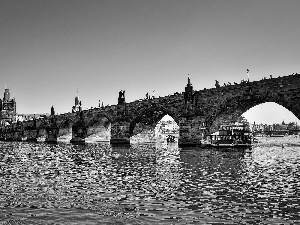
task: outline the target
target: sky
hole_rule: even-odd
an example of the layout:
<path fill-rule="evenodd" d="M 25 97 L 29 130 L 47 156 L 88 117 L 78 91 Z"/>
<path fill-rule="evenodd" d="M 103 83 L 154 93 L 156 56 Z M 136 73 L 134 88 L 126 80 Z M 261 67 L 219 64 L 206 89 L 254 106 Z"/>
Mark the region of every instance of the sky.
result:
<path fill-rule="evenodd" d="M 77 90 L 84 108 L 97 107 L 100 99 L 106 105 L 117 104 L 118 92 L 126 89 L 126 103 L 143 98 L 147 92 L 152 93 L 157 97 L 184 91 L 189 73 L 194 89 L 212 88 L 218 79 L 220 83 L 237 82 L 247 78 L 245 70 L 250 69 L 250 80 L 259 80 L 271 74 L 275 77 L 288 75 L 296 72 L 300 73 L 300 31 L 299 26 L 300 16 L 299 12 L 300 0 L 150 0 L 25 0 L 0 0 L 0 87 L 4 90 L 5 84 L 16 99 L 18 113 L 49 113 L 52 105 L 57 113 L 66 113 L 73 106 Z M 294 120 L 287 110 L 276 120 Z M 254 116 L 259 114 L 254 112 L 250 115 Z M 272 106 L 273 113 L 277 106 Z"/>

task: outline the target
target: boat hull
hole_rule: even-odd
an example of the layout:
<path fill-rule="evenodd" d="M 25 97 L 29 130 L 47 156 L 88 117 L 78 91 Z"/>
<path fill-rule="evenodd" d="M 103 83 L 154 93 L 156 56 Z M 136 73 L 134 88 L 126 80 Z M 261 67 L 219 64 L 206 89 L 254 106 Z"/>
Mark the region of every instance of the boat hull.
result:
<path fill-rule="evenodd" d="M 211 144 L 210 147 L 221 148 L 245 148 L 250 147 L 253 145 L 251 144 Z"/>

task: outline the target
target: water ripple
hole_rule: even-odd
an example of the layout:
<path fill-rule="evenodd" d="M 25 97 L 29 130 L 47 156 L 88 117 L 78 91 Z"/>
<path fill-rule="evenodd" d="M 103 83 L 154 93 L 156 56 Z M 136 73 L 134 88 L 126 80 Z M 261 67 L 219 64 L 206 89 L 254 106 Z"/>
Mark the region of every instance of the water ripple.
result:
<path fill-rule="evenodd" d="M 288 224 L 300 222 L 299 216 L 300 208 L 300 172 L 300 152 L 296 147 L 288 146 L 283 149 L 278 146 L 256 146 L 251 153 L 240 151 L 225 151 L 212 149 L 198 150 L 181 150 L 174 145 L 133 145 L 129 148 L 112 148 L 108 145 L 102 144 L 91 144 L 83 146 L 74 146 L 65 144 L 55 145 L 48 145 L 40 143 L 8 143 L 0 142 L 0 220 L 8 223 L 14 221 L 27 224 L 169 224 Z"/>

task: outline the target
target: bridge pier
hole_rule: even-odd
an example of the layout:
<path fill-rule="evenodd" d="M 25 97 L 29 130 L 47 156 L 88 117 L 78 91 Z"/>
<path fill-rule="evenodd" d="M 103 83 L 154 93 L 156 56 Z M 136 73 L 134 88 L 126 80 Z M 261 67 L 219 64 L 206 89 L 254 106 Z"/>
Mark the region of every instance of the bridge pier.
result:
<path fill-rule="evenodd" d="M 111 127 L 111 135 L 110 144 L 115 145 L 129 145 L 130 143 L 130 134 L 129 132 L 130 124 L 131 123 L 123 121 L 125 122 L 117 122 L 112 124 Z"/>
<path fill-rule="evenodd" d="M 14 134 L 13 130 L 8 130 L 5 134 L 5 140 L 8 141 L 13 141 L 14 135 Z"/>
<path fill-rule="evenodd" d="M 37 131 L 37 141 L 42 142 L 44 142 L 45 141 L 47 137 L 47 133 L 46 128 L 39 128 Z"/>
<path fill-rule="evenodd" d="M 72 138 L 72 126 L 70 127 L 59 127 L 58 141 L 63 142 L 70 142 L 70 141 Z"/>
<path fill-rule="evenodd" d="M 200 146 L 204 139 L 207 133 L 207 129 L 204 125 L 205 123 L 205 119 L 201 117 L 180 117 L 179 120 L 179 136 L 178 145 L 181 146 Z"/>
<path fill-rule="evenodd" d="M 130 138 L 111 138 L 110 140 L 110 144 L 115 145 L 130 145 Z"/>
<path fill-rule="evenodd" d="M 59 129 L 56 122 L 56 118 L 54 114 L 54 112 L 51 112 L 50 120 L 50 124 L 47 128 L 46 126 L 46 137 L 45 142 L 48 143 L 57 143 L 58 133 L 59 133 Z"/>
<path fill-rule="evenodd" d="M 24 132 L 21 130 L 15 130 L 13 133 L 13 141 L 22 141 L 24 136 Z"/>
<path fill-rule="evenodd" d="M 51 127 L 47 127 L 46 130 L 46 137 L 45 142 L 48 143 L 57 143 L 57 139 L 59 130 L 57 126 L 49 126 Z"/>
<path fill-rule="evenodd" d="M 85 139 L 87 135 L 87 130 L 86 125 L 84 119 L 84 118 L 82 110 L 79 114 L 79 119 L 72 127 L 72 139 L 70 141 L 71 143 L 76 144 L 83 144 L 85 143 Z"/>
<path fill-rule="evenodd" d="M 72 126 L 72 139 L 70 141 L 71 143 L 76 144 L 83 144 L 85 143 L 85 139 L 87 134 L 87 130 L 85 126 L 83 125 L 85 124 L 76 124 Z"/>
<path fill-rule="evenodd" d="M 24 133 L 25 141 L 37 141 L 37 137 L 38 131 L 35 129 L 31 130 L 25 130 Z"/>

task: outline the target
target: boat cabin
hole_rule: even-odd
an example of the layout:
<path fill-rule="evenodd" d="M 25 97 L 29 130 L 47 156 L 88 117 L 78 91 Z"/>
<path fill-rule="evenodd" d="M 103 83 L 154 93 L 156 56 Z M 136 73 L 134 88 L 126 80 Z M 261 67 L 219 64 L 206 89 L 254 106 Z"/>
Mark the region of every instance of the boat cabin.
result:
<path fill-rule="evenodd" d="M 210 141 L 212 146 L 220 147 L 222 146 L 226 147 L 245 146 L 251 145 L 251 133 L 244 124 L 237 124 L 233 125 L 221 125 L 219 131 L 210 135 L 209 134 Z"/>

